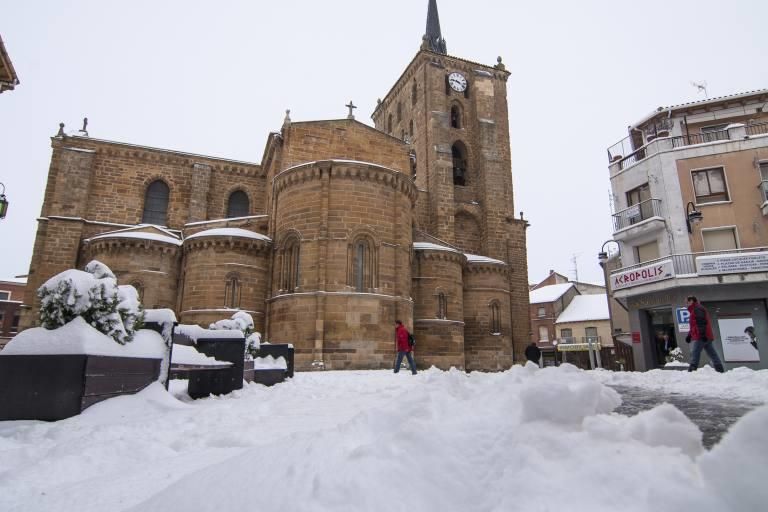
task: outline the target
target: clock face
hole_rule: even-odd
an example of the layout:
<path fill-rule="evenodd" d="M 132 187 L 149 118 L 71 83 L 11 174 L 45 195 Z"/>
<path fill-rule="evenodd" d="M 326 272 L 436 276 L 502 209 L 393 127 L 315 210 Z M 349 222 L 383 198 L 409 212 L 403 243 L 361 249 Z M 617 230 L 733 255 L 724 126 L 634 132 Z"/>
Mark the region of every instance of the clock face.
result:
<path fill-rule="evenodd" d="M 467 88 L 467 80 L 462 74 L 457 72 L 452 72 L 448 77 L 450 87 L 454 90 L 458 92 L 464 92 Z"/>

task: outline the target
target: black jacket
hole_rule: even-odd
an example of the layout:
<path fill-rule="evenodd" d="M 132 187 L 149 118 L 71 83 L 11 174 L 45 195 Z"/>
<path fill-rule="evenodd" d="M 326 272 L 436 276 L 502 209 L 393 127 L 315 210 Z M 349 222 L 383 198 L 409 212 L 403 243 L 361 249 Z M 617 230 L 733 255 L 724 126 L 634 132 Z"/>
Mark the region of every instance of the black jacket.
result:
<path fill-rule="evenodd" d="M 528 345 L 525 350 L 525 356 L 527 360 L 532 361 L 538 363 L 539 359 L 540 359 L 541 353 L 540 349 L 534 345 Z"/>

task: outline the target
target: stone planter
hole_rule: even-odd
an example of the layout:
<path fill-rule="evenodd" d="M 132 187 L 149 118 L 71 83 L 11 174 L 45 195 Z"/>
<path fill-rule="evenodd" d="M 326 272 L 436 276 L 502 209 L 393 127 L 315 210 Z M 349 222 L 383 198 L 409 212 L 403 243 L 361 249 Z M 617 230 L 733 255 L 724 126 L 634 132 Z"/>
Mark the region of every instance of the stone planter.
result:
<path fill-rule="evenodd" d="M 189 380 L 188 393 L 193 398 L 200 398 L 212 394 L 217 395 L 226 394 L 234 390 L 242 388 L 244 377 L 244 360 L 245 338 L 198 338 L 196 347 L 199 352 L 218 360 L 233 363 L 230 367 L 220 368 L 189 370 Z"/>
<path fill-rule="evenodd" d="M 157 380 L 159 376 L 161 360 L 155 359 L 86 355 L 7 355 L 0 358 L 0 420 L 36 420 L 55 421 L 78 415 L 89 406 L 112 397 L 136 393 Z"/>
<path fill-rule="evenodd" d="M 257 369 L 253 371 L 254 375 L 252 382 L 265 385 L 266 386 L 271 386 L 283 382 L 287 376 L 287 371 L 282 369 Z"/>

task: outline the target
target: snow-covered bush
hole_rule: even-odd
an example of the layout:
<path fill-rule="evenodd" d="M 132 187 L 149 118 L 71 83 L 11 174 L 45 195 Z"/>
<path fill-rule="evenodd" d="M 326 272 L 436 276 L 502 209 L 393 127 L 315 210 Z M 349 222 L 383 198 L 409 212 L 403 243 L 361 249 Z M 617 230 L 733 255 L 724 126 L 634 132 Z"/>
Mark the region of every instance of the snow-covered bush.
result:
<path fill-rule="evenodd" d="M 666 357 L 666 362 L 670 363 L 671 362 L 684 362 L 684 356 L 681 349 L 677 347 L 670 351 L 670 353 Z"/>
<path fill-rule="evenodd" d="M 115 276 L 107 266 L 95 260 L 86 265 L 85 271 L 70 269 L 51 278 L 38 289 L 37 294 L 41 301 L 40 320 L 42 327 L 50 330 L 60 328 L 79 316 L 96 329 L 110 337 L 120 344 L 124 344 L 132 340 L 134 332 L 141 327 L 143 314 L 136 290 L 131 286 L 118 286 Z"/>
<path fill-rule="evenodd" d="M 241 331 L 246 339 L 245 350 L 246 359 L 250 360 L 258 354 L 261 342 L 261 337 L 260 333 L 254 331 L 254 323 L 251 315 L 241 311 L 237 311 L 231 318 L 218 321 L 210 325 L 208 329 L 215 330 L 237 330 Z"/>

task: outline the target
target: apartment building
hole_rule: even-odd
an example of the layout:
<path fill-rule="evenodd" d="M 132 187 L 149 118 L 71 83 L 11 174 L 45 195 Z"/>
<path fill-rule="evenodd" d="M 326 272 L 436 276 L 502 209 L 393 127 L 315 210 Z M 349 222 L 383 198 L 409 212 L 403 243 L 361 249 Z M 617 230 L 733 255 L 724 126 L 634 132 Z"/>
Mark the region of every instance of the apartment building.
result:
<path fill-rule="evenodd" d="M 613 237 L 620 249 L 620 264 L 607 274 L 611 295 L 628 309 L 636 369 L 651 369 L 664 364 L 659 347 L 665 335 L 674 339 L 687 355 L 689 347 L 684 341 L 689 325 L 685 308 L 687 295 L 696 295 L 711 314 L 717 348 L 727 369 L 737 367 L 768 368 L 768 315 L 766 305 L 768 294 L 768 89 L 659 108 L 628 128 L 628 137 L 608 149 L 610 179 L 614 202 Z"/>

